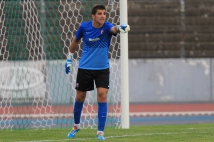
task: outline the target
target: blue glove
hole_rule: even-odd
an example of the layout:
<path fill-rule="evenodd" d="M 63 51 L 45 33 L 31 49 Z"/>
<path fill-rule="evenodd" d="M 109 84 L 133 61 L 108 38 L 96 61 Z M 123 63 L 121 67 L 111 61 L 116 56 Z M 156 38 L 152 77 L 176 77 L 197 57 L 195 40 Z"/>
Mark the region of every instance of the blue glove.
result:
<path fill-rule="evenodd" d="M 73 53 L 69 53 L 69 54 L 66 60 L 65 66 L 65 70 L 66 74 L 69 74 L 72 70 L 72 65 Z"/>
<path fill-rule="evenodd" d="M 118 31 L 119 31 L 123 33 L 128 33 L 126 32 L 130 31 L 130 26 L 127 24 L 121 24 L 117 26 Z"/>

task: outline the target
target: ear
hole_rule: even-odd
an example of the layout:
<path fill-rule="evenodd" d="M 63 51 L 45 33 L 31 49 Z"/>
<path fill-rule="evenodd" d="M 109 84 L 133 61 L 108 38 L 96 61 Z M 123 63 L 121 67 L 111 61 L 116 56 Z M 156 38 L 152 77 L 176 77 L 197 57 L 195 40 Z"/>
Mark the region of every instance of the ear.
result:
<path fill-rule="evenodd" d="M 95 16 L 93 13 L 91 16 L 94 21 Z"/>

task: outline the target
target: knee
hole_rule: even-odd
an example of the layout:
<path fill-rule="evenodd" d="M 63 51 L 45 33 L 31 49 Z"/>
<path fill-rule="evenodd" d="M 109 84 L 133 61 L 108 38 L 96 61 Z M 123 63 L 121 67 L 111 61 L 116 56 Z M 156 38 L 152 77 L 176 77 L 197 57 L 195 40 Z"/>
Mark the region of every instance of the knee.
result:
<path fill-rule="evenodd" d="M 107 100 L 107 91 L 103 90 L 104 91 L 99 91 L 98 94 L 97 98 L 98 102 L 106 102 Z"/>
<path fill-rule="evenodd" d="M 107 98 L 107 93 L 100 93 L 99 95 L 98 93 L 98 98 L 103 99 L 101 100 L 106 100 Z"/>
<path fill-rule="evenodd" d="M 86 96 L 86 92 L 78 91 L 77 90 L 76 99 L 78 102 L 84 102 Z"/>

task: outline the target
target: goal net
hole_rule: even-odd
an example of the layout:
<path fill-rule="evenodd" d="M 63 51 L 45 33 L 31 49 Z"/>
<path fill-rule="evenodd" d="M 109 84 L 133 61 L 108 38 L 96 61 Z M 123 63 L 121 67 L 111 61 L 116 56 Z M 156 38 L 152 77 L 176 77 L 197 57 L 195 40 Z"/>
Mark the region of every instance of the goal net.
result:
<path fill-rule="evenodd" d="M 92 6 L 99 3 L 105 5 L 107 10 L 107 21 L 111 22 L 114 24 L 119 24 L 119 0 L 31 0 L 2 0 L 0 3 L 0 43 L 1 48 L 0 57 L 0 129 L 50 128 L 56 127 L 61 128 L 71 127 L 73 123 L 73 105 L 75 98 L 75 84 L 78 65 L 78 62 L 81 57 L 82 45 L 80 44 L 74 55 L 73 70 L 72 75 L 65 74 L 64 64 L 71 40 L 82 21 L 86 21 L 91 19 L 91 10 Z M 120 78 L 121 74 L 120 67 L 120 50 L 119 35 L 113 37 L 109 50 L 110 70 L 111 74 L 110 79 L 110 87 L 108 95 L 108 111 L 107 126 L 121 128 L 121 99 L 120 94 L 121 82 Z M 84 105 L 81 121 L 82 128 L 97 128 L 97 110 L 96 91 L 89 91 L 87 95 Z"/>

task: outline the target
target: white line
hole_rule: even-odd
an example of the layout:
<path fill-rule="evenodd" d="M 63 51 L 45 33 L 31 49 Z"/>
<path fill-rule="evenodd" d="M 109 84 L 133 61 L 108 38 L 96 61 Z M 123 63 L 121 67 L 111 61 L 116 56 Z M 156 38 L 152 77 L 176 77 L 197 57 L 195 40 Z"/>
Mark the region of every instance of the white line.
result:
<path fill-rule="evenodd" d="M 132 112 L 130 113 L 130 117 L 137 117 L 154 116 L 186 116 L 203 115 L 214 115 L 214 111 L 189 111 L 185 112 Z M 71 113 L 66 113 L 64 114 L 24 114 L 16 115 L 18 114 L 13 114 L 2 116 L 3 119 L 10 118 L 16 119 L 33 118 L 42 118 L 47 117 L 60 118 L 64 118 L 73 117 L 73 114 Z M 97 113 L 83 113 L 82 116 L 87 117 L 96 117 L 97 115 Z M 121 115 L 120 113 L 110 113 L 109 112 L 108 117 L 117 117 Z"/>
<path fill-rule="evenodd" d="M 169 132 L 167 133 L 149 133 L 141 134 L 129 135 L 113 136 L 109 136 L 105 137 L 106 139 L 119 138 L 130 137 L 141 136 L 145 136 L 160 135 L 170 135 L 185 134 L 190 132 L 177 132 L 173 133 Z M 44 140 L 28 141 L 14 141 L 17 142 L 46 142 L 61 141 L 68 141 L 72 139 L 62 139 L 60 140 Z M 91 140 L 96 139 L 98 138 L 76 138 L 73 140 L 81 140 L 85 141 L 86 140 Z"/>

